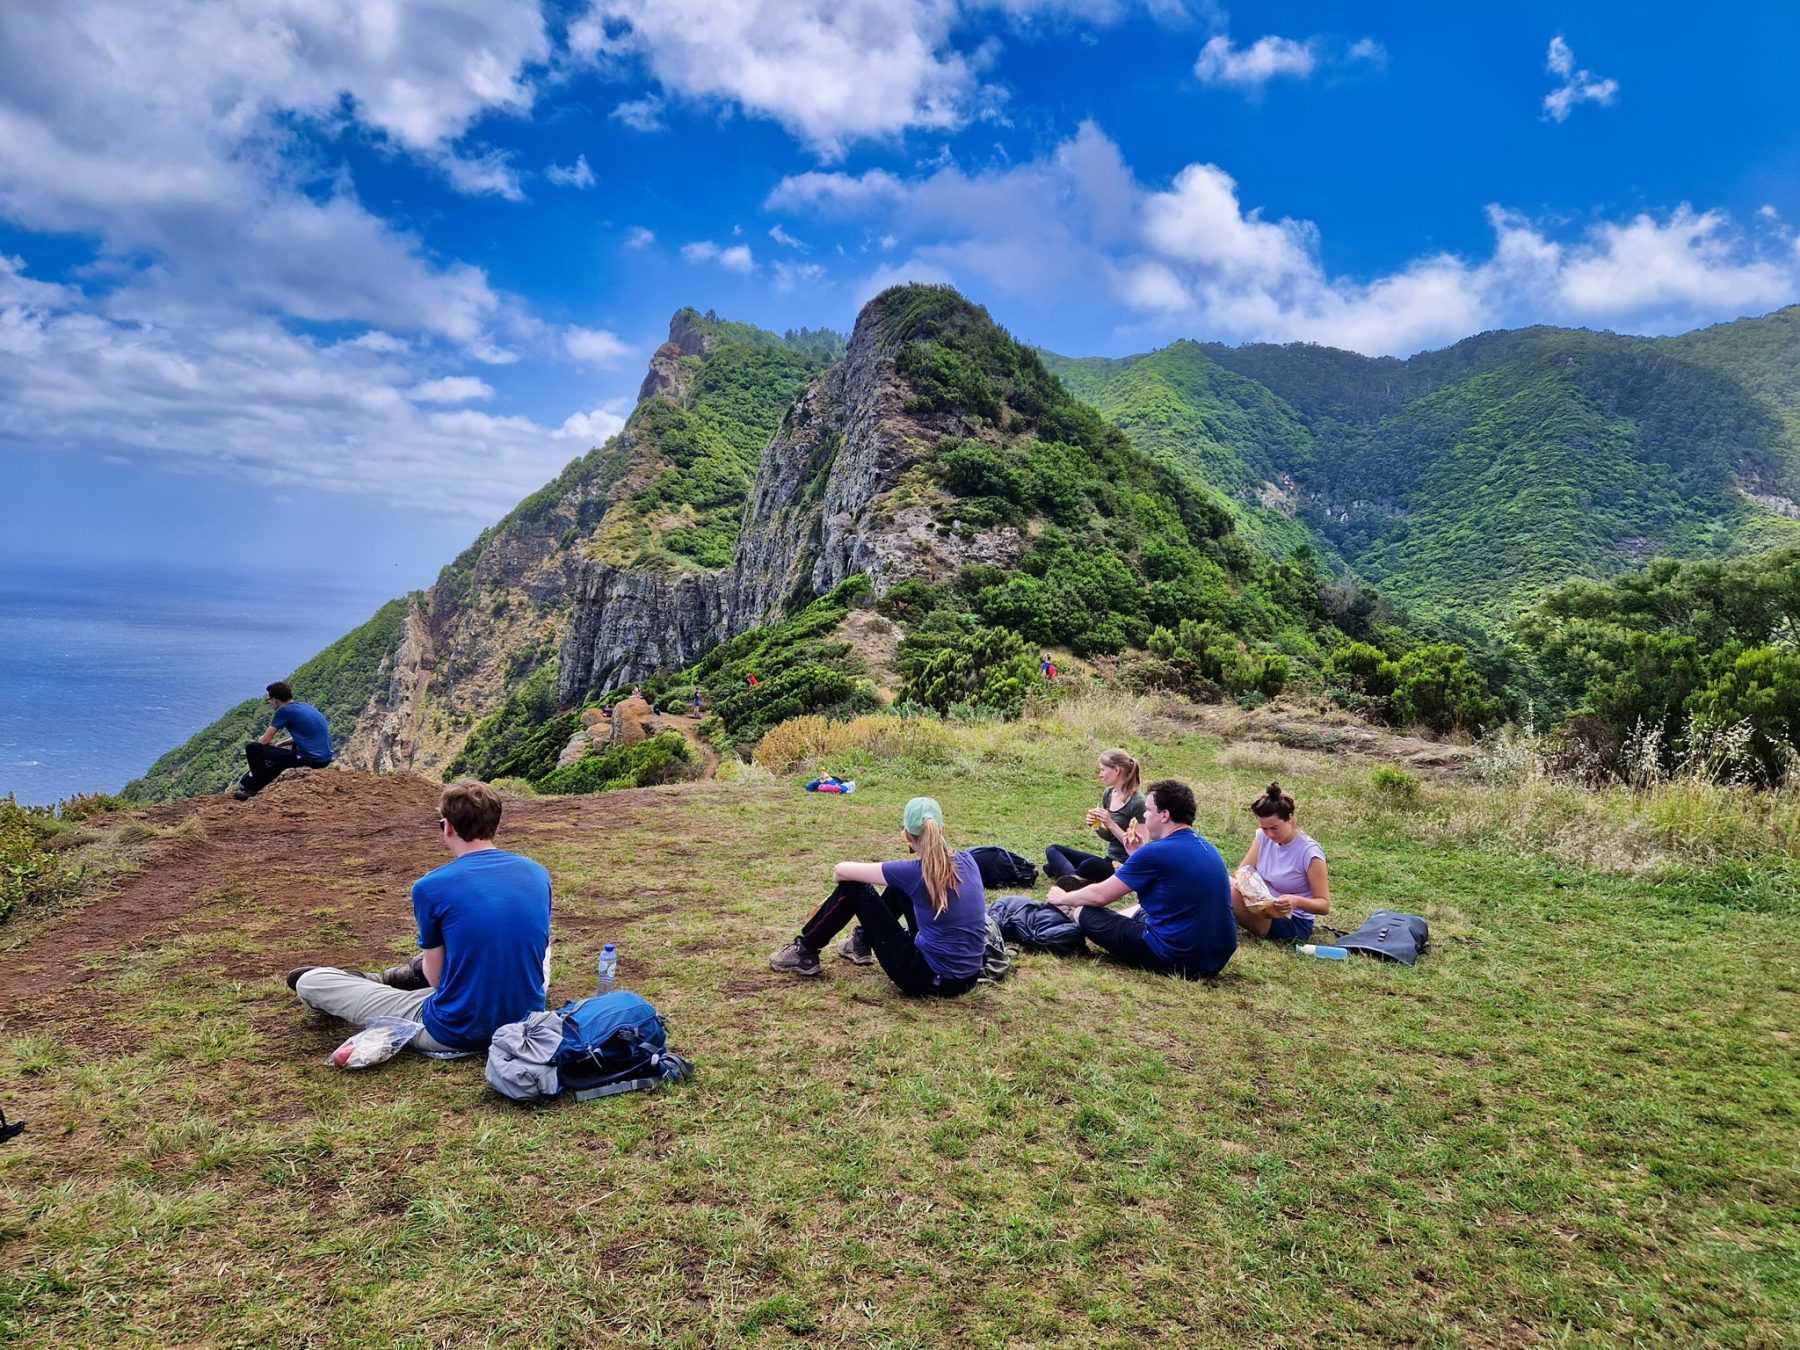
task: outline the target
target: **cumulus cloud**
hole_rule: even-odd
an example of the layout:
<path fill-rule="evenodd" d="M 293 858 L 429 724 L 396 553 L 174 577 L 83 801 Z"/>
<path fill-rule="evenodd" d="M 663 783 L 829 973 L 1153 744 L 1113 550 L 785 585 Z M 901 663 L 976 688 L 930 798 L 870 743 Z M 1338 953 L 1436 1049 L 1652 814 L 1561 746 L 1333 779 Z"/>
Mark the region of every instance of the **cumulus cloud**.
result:
<path fill-rule="evenodd" d="M 613 109 L 610 116 L 632 130 L 648 133 L 666 131 L 666 124 L 663 119 L 664 101 L 659 97 L 652 95 L 639 99 L 622 102 Z"/>
<path fill-rule="evenodd" d="M 790 293 L 801 286 L 817 284 L 824 279 L 825 269 L 821 264 L 802 262 L 776 261 L 772 267 L 777 292 L 783 294 Z"/>
<path fill-rule="evenodd" d="M 807 246 L 799 239 L 791 235 L 778 224 L 769 229 L 769 237 L 775 242 L 794 249 L 805 250 Z"/>
<path fill-rule="evenodd" d="M 1228 86 L 1256 94 L 1275 78 L 1308 79 L 1325 67 L 1384 63 L 1385 48 L 1368 36 L 1350 44 L 1324 34 L 1301 40 L 1272 35 L 1262 36 L 1246 47 L 1236 48 L 1227 34 L 1212 37 L 1203 47 L 1194 67 L 1194 73 L 1203 83 Z"/>
<path fill-rule="evenodd" d="M 7 408 L 0 443 L 55 445 L 118 459 L 227 474 L 269 485 L 295 485 L 359 495 L 402 496 L 420 509 L 490 519 L 554 474 L 568 454 L 555 429 L 524 418 L 444 406 L 488 397 L 486 382 L 468 376 L 430 377 L 410 346 L 377 332 L 335 343 L 290 332 L 269 317 L 246 318 L 232 325 L 155 325 L 113 318 L 80 294 L 56 287 L 34 292 L 11 262 L 0 270 L 0 406 Z"/>
<path fill-rule="evenodd" d="M 571 326 L 563 331 L 562 340 L 566 355 L 583 364 L 599 367 L 613 366 L 634 353 L 635 349 L 610 331 Z"/>
<path fill-rule="evenodd" d="M 1774 231 L 1740 232 L 1723 212 L 1699 212 L 1686 205 L 1622 222 L 1601 222 L 1572 238 L 1496 206 L 1490 212 L 1494 248 L 1484 259 L 1428 254 L 1373 279 L 1335 276 L 1326 268 L 1320 229 L 1307 220 L 1269 219 L 1262 207 L 1245 202 L 1230 173 L 1210 162 L 1186 165 L 1164 187 L 1143 186 L 1111 140 L 1089 122 L 1044 159 L 970 175 L 952 164 L 906 179 L 876 170 L 859 175 L 813 171 L 783 180 L 768 197 L 769 208 L 892 228 L 910 251 L 906 263 L 874 271 L 858 288 L 864 296 L 901 280 L 941 281 L 1031 304 L 1052 293 L 1147 335 L 1185 335 L 1230 340 L 1315 341 L 1375 354 L 1405 354 L 1492 327 L 1543 321 L 1606 325 L 1638 332 L 1667 332 L 1775 307 L 1800 297 L 1800 262 Z"/>
<path fill-rule="evenodd" d="M 746 244 L 723 247 L 712 241 L 697 241 L 683 246 L 680 251 L 683 258 L 691 263 L 715 262 L 731 271 L 750 272 L 754 266 L 752 252 Z"/>
<path fill-rule="evenodd" d="M 596 185 L 597 179 L 583 154 L 579 154 L 573 166 L 564 166 L 552 163 L 546 170 L 546 177 L 552 184 L 577 189 L 587 189 Z"/>
<path fill-rule="evenodd" d="M 1563 82 L 1545 96 L 1542 103 L 1544 117 L 1559 123 L 1565 121 L 1576 106 L 1583 102 L 1593 102 L 1603 106 L 1611 106 L 1618 92 L 1618 82 L 1614 79 L 1597 77 L 1589 70 L 1577 68 L 1572 50 L 1560 34 L 1552 38 L 1546 55 L 1546 70 Z"/>
<path fill-rule="evenodd" d="M 428 381 L 415 386 L 407 393 L 414 403 L 450 404 L 491 399 L 496 391 L 480 378 L 463 376 L 451 376 Z"/>
<path fill-rule="evenodd" d="M 334 170 L 315 161 L 307 135 L 328 137 L 352 123 L 442 173 L 460 190 L 520 198 L 516 177 L 498 152 L 460 148 L 457 143 L 484 114 L 526 112 L 534 92 L 525 70 L 548 56 L 548 40 L 534 0 L 316 0 L 230 0 L 148 7 L 123 0 L 65 0 L 55 5 L 0 5 L 0 215 L 25 229 L 96 237 L 126 306 L 273 307 L 298 319 L 368 321 L 474 343 L 501 305 L 479 269 L 431 260 L 414 237 L 371 214 Z"/>
<path fill-rule="evenodd" d="M 590 411 L 571 414 L 554 434 L 557 438 L 582 441 L 591 446 L 602 445 L 623 428 L 626 418 L 617 412 L 602 407 Z"/>
<path fill-rule="evenodd" d="M 633 226 L 627 230 L 623 241 L 624 247 L 633 250 L 641 250 L 649 248 L 654 244 L 656 237 L 655 233 L 648 228 L 641 226 Z"/>

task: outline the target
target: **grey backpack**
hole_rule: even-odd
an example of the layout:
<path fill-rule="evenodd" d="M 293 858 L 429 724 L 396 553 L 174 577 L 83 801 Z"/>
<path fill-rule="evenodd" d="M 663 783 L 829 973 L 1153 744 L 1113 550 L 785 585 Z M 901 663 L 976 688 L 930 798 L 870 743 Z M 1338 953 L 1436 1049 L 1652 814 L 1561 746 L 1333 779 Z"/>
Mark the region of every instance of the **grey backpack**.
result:
<path fill-rule="evenodd" d="M 1411 966 L 1429 944 L 1429 924 L 1421 916 L 1379 909 L 1360 927 L 1337 943 L 1348 950 L 1399 962 Z"/>

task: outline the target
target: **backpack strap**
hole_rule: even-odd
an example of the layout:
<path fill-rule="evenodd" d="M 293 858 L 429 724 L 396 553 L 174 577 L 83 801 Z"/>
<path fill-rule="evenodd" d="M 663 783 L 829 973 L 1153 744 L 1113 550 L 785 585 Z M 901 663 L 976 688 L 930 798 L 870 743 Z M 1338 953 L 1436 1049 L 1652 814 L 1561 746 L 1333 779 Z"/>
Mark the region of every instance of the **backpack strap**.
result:
<path fill-rule="evenodd" d="M 693 1067 L 690 1062 L 672 1052 L 663 1052 L 649 1061 L 653 1072 L 650 1076 L 618 1081 L 573 1092 L 574 1100 L 582 1102 L 642 1090 L 651 1090 L 668 1082 L 681 1081 L 693 1076 Z"/>

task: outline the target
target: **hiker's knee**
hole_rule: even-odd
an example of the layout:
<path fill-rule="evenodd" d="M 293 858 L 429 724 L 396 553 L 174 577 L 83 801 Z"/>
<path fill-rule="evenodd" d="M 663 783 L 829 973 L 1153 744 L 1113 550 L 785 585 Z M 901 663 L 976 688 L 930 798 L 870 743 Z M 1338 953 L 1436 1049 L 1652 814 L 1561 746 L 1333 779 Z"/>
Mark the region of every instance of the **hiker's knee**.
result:
<path fill-rule="evenodd" d="M 321 999 L 325 996 L 336 972 L 320 969 L 305 972 L 297 980 L 294 987 L 298 998 L 310 1007 L 319 1008 Z"/>

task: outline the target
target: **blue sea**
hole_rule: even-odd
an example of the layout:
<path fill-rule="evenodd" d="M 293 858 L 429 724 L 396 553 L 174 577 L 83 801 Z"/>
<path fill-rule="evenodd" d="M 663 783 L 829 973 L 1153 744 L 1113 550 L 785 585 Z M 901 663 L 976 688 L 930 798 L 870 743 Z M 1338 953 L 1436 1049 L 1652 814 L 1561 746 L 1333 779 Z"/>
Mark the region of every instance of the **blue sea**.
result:
<path fill-rule="evenodd" d="M 80 792 L 116 791 L 165 752 L 242 700 L 262 697 L 264 687 L 364 620 L 401 589 L 382 590 L 383 580 L 322 582 L 224 572 L 8 564 L 0 569 L 0 797 L 14 792 L 22 803 L 47 805 Z"/>

